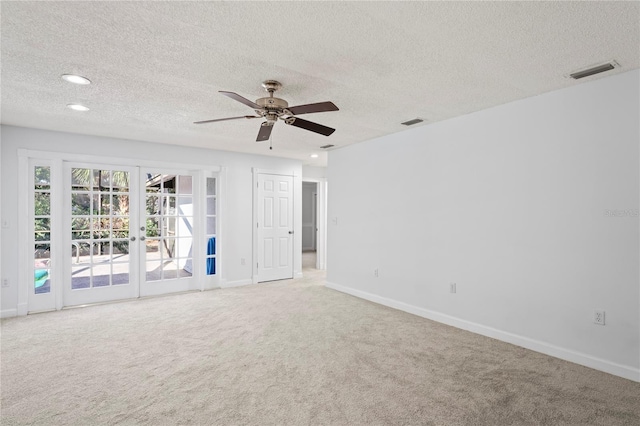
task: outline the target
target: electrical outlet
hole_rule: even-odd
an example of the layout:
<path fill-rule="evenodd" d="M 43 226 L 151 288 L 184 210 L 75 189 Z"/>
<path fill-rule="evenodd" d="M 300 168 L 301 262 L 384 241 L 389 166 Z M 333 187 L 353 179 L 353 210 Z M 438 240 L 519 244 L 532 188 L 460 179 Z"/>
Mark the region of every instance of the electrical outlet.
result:
<path fill-rule="evenodd" d="M 605 311 L 603 310 L 595 310 L 594 313 L 594 323 L 600 325 L 605 325 Z"/>
<path fill-rule="evenodd" d="M 374 271 L 374 275 L 376 278 L 379 277 L 379 273 L 378 269 L 375 269 Z"/>
<path fill-rule="evenodd" d="M 3 279 L 2 280 L 2 287 L 5 288 L 9 287 L 9 279 L 5 278 Z"/>
<path fill-rule="evenodd" d="M 456 283 L 450 283 L 450 293 L 456 293 L 457 289 L 456 287 Z"/>

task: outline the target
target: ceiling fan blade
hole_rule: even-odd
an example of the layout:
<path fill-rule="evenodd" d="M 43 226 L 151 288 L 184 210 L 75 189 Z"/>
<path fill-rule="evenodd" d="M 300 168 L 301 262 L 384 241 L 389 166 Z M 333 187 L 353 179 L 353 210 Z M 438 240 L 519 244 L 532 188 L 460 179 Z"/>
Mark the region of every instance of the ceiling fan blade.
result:
<path fill-rule="evenodd" d="M 334 111 L 339 110 L 337 106 L 331 102 L 319 102 L 321 103 L 316 103 L 296 106 L 287 108 L 293 115 L 321 112 Z"/>
<path fill-rule="evenodd" d="M 257 137 L 256 142 L 264 141 L 269 139 L 270 136 L 273 129 L 273 124 L 268 124 L 268 122 L 264 122 L 261 126 Z"/>
<path fill-rule="evenodd" d="M 295 117 L 285 120 L 285 123 L 300 128 L 327 136 L 331 135 L 335 130 L 335 129 L 316 123 Z"/>
<path fill-rule="evenodd" d="M 224 91 L 220 91 L 218 92 L 228 97 L 244 104 L 252 108 L 253 109 L 261 110 L 263 108 L 261 107 L 255 103 L 237 94 L 238 93 Z"/>
<path fill-rule="evenodd" d="M 257 118 L 261 118 L 258 116 L 241 116 L 237 117 L 234 117 L 218 119 L 207 120 L 194 122 L 194 124 L 201 124 L 214 122 L 241 119 L 245 118 L 246 119 Z"/>

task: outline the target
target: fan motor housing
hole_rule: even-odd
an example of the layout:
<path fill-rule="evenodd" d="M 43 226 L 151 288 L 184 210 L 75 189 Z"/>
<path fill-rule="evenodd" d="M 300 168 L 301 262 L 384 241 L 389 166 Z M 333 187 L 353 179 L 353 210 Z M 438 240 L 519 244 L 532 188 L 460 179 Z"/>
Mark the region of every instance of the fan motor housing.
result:
<path fill-rule="evenodd" d="M 277 110 L 284 109 L 288 107 L 288 103 L 284 100 L 279 98 L 273 97 L 266 97 L 257 99 L 255 103 L 259 105 L 264 108 L 271 110 Z"/>

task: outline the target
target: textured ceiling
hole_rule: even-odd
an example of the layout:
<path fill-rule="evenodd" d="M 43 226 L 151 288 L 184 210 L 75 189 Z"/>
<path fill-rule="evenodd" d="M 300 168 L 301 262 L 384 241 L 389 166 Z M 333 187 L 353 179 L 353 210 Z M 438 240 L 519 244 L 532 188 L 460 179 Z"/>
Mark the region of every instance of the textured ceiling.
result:
<path fill-rule="evenodd" d="M 13 125 L 296 158 L 309 165 L 325 165 L 327 155 L 318 147 L 331 143 L 339 147 L 407 129 L 399 123 L 418 117 L 425 119 L 422 125 L 640 67 L 640 2 L 100 2 L 1 2 L 2 79 L 1 83 L 2 123 Z M 304 115 L 306 119 L 338 129 L 330 138 L 278 123 L 272 134 L 273 152 L 267 142 L 255 143 L 260 120 L 241 120 L 193 126 L 193 121 L 251 114 L 253 110 L 217 93 L 220 89 L 236 92 L 252 100 L 266 95 L 260 85 L 266 79 L 277 79 L 285 86 L 276 94 L 294 105 L 332 100 L 341 111 Z M 577 82 L 566 77 L 568 73 L 612 59 L 617 60 L 621 68 Z M 94 81 L 91 86 L 76 86 L 59 79 L 62 73 L 78 73 Z M 79 114 L 64 107 L 73 101 L 88 105 L 92 111 Z M 321 153 L 319 159 L 309 159 L 311 152 Z"/>

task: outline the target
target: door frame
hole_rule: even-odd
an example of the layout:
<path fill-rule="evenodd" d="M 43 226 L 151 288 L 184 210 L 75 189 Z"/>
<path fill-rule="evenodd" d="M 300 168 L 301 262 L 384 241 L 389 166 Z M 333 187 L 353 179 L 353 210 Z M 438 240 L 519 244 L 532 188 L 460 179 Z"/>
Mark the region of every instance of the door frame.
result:
<path fill-rule="evenodd" d="M 18 163 L 18 175 L 21 177 L 17 183 L 19 192 L 17 206 L 18 212 L 17 233 L 29 239 L 30 221 L 30 205 L 31 189 L 29 185 L 30 166 L 33 161 L 51 166 L 52 186 L 56 182 L 57 187 L 62 188 L 63 183 L 64 163 L 69 162 L 108 164 L 123 166 L 195 170 L 200 171 L 200 176 L 217 178 L 218 201 L 226 198 L 226 168 L 216 165 L 197 163 L 169 163 L 164 161 L 127 157 L 107 156 L 26 149 L 17 149 Z M 29 302 L 30 287 L 33 283 L 32 255 L 27 248 L 27 244 L 20 244 L 18 248 L 19 258 L 17 276 L 17 316 L 26 315 L 30 312 Z M 200 291 L 220 287 L 225 280 L 225 270 L 222 259 L 226 245 L 219 235 L 220 245 L 218 258 L 218 269 L 216 275 L 201 280 Z M 63 291 L 58 286 L 63 285 L 63 269 L 59 266 L 52 271 L 52 280 L 58 281 L 52 291 L 56 305 L 43 310 L 60 310 L 64 308 Z M 52 214 L 56 212 L 56 219 L 52 218 L 52 227 L 59 235 L 63 230 L 63 217 L 64 206 L 63 193 L 52 195 Z M 64 237 L 60 235 L 56 242 L 52 242 L 52 264 L 64 265 Z M 218 234 L 222 234 L 221 225 L 224 220 L 225 202 L 218 202 Z"/>
<path fill-rule="evenodd" d="M 312 248 L 317 252 L 317 242 L 318 226 L 317 217 L 318 191 L 318 187 L 317 182 L 315 188 L 312 194 L 311 204 L 312 222 L 313 229 L 312 236 Z"/>
<path fill-rule="evenodd" d="M 252 284 L 256 284 L 260 282 L 259 269 L 257 265 L 258 253 L 258 224 L 259 210 L 258 190 L 259 184 L 258 180 L 260 174 L 264 174 L 284 176 L 290 176 L 293 180 L 293 212 L 292 225 L 294 230 L 293 239 L 292 261 L 293 267 L 293 278 L 302 278 L 302 273 L 301 269 L 302 263 L 302 225 L 301 227 L 302 215 L 301 199 L 302 193 L 302 179 L 293 171 L 271 170 L 256 168 L 252 168 L 253 182 L 253 197 L 252 220 L 253 225 L 252 237 L 253 241 L 252 248 L 252 276 L 251 280 Z"/>
<path fill-rule="evenodd" d="M 317 183 L 316 192 L 317 192 L 316 215 L 317 230 L 316 235 L 316 269 L 323 270 L 327 270 L 326 258 L 327 260 L 327 206 L 328 184 L 326 178 L 303 178 L 302 182 L 310 182 Z"/>

